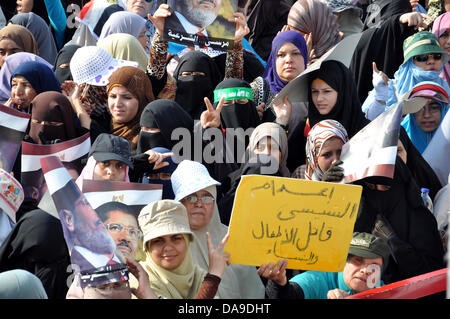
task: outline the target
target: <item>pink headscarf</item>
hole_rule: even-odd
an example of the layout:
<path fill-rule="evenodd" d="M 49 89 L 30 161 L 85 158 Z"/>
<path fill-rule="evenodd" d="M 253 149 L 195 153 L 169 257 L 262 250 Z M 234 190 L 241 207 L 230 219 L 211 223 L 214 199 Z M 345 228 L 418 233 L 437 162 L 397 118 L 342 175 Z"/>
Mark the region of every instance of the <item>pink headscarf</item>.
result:
<path fill-rule="evenodd" d="M 448 29 L 450 29 L 450 12 L 447 12 L 437 17 L 433 24 L 432 33 L 439 39 L 440 36 Z M 440 77 L 447 81 L 447 82 L 450 86 L 450 61 L 444 65 L 444 67 L 443 71 L 440 75 Z"/>
<path fill-rule="evenodd" d="M 97 163 L 93 156 L 90 156 L 86 164 L 78 178 L 77 178 L 75 182 L 82 192 L 83 180 L 93 180 L 94 174 L 94 170 Z M 126 166 L 125 177 L 124 181 L 126 182 L 130 182 L 128 172 L 129 174 L 129 168 L 130 167 Z"/>

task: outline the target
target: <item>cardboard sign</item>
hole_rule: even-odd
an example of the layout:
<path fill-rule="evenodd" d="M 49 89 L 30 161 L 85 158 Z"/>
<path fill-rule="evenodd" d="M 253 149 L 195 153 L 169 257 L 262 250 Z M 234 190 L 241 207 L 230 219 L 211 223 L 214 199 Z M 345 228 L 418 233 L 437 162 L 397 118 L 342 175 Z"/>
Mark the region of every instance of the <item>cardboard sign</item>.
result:
<path fill-rule="evenodd" d="M 402 110 L 403 105 L 402 102 L 384 112 L 362 129 L 342 147 L 342 154 L 340 159 L 343 161 L 342 167 L 344 168 L 344 177 L 343 182 L 348 183 L 364 178 L 374 176 L 380 176 L 389 178 L 393 178 L 396 158 Z"/>
<path fill-rule="evenodd" d="M 29 123 L 31 116 L 30 114 L 23 113 L 14 109 L 5 106 L 0 104 L 0 168 L 1 168 L 10 173 L 12 170 L 21 146 L 22 141 Z"/>
<path fill-rule="evenodd" d="M 232 18 L 237 9 L 237 0 L 212 0 L 208 1 L 186 0 L 168 0 L 167 3 L 170 7 L 171 15 L 165 19 L 163 39 L 173 42 L 204 49 L 211 48 L 215 50 L 224 51 L 231 50 L 234 45 L 234 37 L 236 26 L 234 19 L 231 23 L 228 19 Z"/>
<path fill-rule="evenodd" d="M 231 263 L 258 266 L 283 259 L 288 259 L 288 269 L 312 270 L 336 272 L 342 271 L 346 260 L 355 222 L 357 216 L 362 190 L 361 186 L 330 183 L 260 175 L 247 175 L 242 177 L 236 193 L 229 229 L 230 237 L 224 251 L 231 254 Z"/>

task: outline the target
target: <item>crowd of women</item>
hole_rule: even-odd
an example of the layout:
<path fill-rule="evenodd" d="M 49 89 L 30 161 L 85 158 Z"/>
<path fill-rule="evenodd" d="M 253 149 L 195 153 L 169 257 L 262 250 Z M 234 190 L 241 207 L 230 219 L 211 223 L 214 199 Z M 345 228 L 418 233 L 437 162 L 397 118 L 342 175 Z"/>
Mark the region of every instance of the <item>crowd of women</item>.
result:
<path fill-rule="evenodd" d="M 450 190 L 448 161 L 437 169 L 428 158 L 445 158 L 449 153 L 450 14 L 444 0 L 377 0 L 373 1 L 327 0 L 269 1 L 257 0 L 239 1 L 234 18 L 236 26 L 233 48 L 218 55 L 197 47 L 171 46 L 163 37 L 165 20 L 171 13 L 170 7 L 157 1 L 129 0 L 112 4 L 105 0 L 91 0 L 83 9 L 91 7 L 90 30 L 81 25 L 72 31 L 60 21 L 67 1 L 17 0 L 17 6 L 0 5 L 7 23 L 0 28 L 0 104 L 32 116 L 23 141 L 36 144 L 57 144 L 89 133 L 92 148 L 75 180 L 81 191 L 84 180 L 104 180 L 163 185 L 162 199 L 144 206 L 137 219 L 142 238 L 142 259 L 128 259 L 129 281 L 82 288 L 77 284 L 78 276 L 70 285 L 70 259 L 60 221 L 48 212 L 54 209 L 48 193 L 39 198 L 28 198 L 21 187 L 21 157 L 19 153 L 11 171 L 0 170 L 1 190 L 19 184 L 16 198 L 0 197 L 0 282 L 0 296 L 7 298 L 152 298 L 192 299 L 225 298 L 243 299 L 283 298 L 274 292 L 289 281 L 304 283 L 303 292 L 293 298 L 307 298 L 306 288 L 314 290 L 315 275 L 301 269 L 291 270 L 287 262 L 263 264 L 259 267 L 230 264 L 228 254 L 223 253 L 238 185 L 243 175 L 261 174 L 315 181 L 340 182 L 344 176 L 340 158 L 343 145 L 373 120 L 403 99 L 426 98 L 425 107 L 402 118 L 393 178 L 356 181 L 363 189 L 354 232 L 387 245 L 388 255 L 356 255 L 362 259 L 383 257 L 381 281 L 387 284 L 446 267 L 447 235 Z M 307 76 L 307 102 L 291 102 L 288 95 L 279 103 L 275 98 L 286 86 L 342 40 L 354 34 L 362 34 L 348 66 L 338 60 L 326 60 Z M 126 148 L 112 148 L 101 157 L 96 149 L 106 134 L 113 145 L 125 143 Z M 348 281 L 333 287 L 316 286 L 327 291 L 338 287 L 351 295 L 368 288 L 354 288 Z M 420 196 L 426 187 L 435 206 L 431 213 Z M 177 129 L 186 134 L 181 154 L 173 133 Z M 277 168 L 269 174 L 265 168 L 274 163 Z M 200 134 L 203 138 L 199 145 L 194 137 Z M 203 156 L 214 153 L 212 161 Z M 212 139 L 218 133 L 222 142 Z"/>

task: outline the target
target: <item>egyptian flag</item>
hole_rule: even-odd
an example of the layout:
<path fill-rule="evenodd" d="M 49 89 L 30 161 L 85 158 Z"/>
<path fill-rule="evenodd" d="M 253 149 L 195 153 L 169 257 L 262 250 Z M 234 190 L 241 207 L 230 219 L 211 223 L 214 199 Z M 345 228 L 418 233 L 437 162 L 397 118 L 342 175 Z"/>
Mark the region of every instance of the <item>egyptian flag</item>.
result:
<path fill-rule="evenodd" d="M 82 161 L 87 155 L 90 149 L 91 144 L 90 137 L 90 133 L 74 139 L 54 144 L 35 144 L 26 142 L 22 142 L 21 171 L 21 183 L 24 189 L 25 194 L 25 198 L 33 198 L 39 203 L 47 188 L 39 160 L 42 158 L 50 156 L 57 156 L 68 170 L 74 177 L 78 177 L 83 167 Z"/>
<path fill-rule="evenodd" d="M 30 120 L 31 115 L 29 114 L 18 111 L 0 104 L 0 168 L 1 168 L 8 172 L 12 171 L 13 167 L 20 149 L 21 144 Z"/>
<path fill-rule="evenodd" d="M 142 208 L 151 203 L 162 199 L 162 185 L 158 184 L 148 184 L 134 183 L 119 181 L 97 180 L 83 180 L 83 187 L 82 192 L 93 208 L 95 209 L 105 203 L 110 202 L 121 202 L 133 208 L 136 213 L 136 218 L 137 218 Z"/>
<path fill-rule="evenodd" d="M 82 287 L 101 285 L 128 279 L 127 274 L 127 268 L 123 257 L 109 233 L 95 211 L 90 205 L 73 180 L 71 176 L 57 156 L 50 156 L 40 159 L 43 174 L 50 194 L 58 211 L 64 235 L 71 257 L 72 268 L 80 274 L 80 283 Z"/>
<path fill-rule="evenodd" d="M 388 183 L 393 179 L 395 165 L 402 112 L 403 102 L 399 102 L 396 106 L 391 107 L 362 129 L 343 146 L 341 158 L 343 162 L 342 166 L 344 169 L 344 183 L 350 183 L 367 177 L 367 181 L 373 180 L 379 183 Z"/>

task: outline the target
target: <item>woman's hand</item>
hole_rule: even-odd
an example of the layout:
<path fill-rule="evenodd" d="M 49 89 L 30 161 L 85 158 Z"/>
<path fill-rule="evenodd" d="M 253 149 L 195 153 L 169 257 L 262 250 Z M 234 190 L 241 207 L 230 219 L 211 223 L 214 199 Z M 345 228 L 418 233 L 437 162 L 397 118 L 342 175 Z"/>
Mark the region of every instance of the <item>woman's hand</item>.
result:
<path fill-rule="evenodd" d="M 171 15 L 170 9 L 169 11 L 170 6 L 166 4 L 161 4 L 158 8 L 153 15 L 153 16 L 149 13 L 147 16 L 150 21 L 155 27 L 158 33 L 162 36 L 164 31 L 164 27 L 165 19 L 166 18 Z"/>
<path fill-rule="evenodd" d="M 389 79 L 386 74 L 381 71 L 378 70 L 375 62 L 373 62 L 373 78 L 372 83 L 375 90 L 375 99 L 378 103 L 385 104 L 385 103 L 389 98 L 389 90 L 388 85 Z"/>
<path fill-rule="evenodd" d="M 229 234 L 226 235 L 216 248 L 214 248 L 210 238 L 209 232 L 206 233 L 207 238 L 207 242 L 209 259 L 209 266 L 208 273 L 215 275 L 221 278 L 225 269 L 226 265 L 230 265 L 229 257 L 230 259 L 230 254 L 223 252 L 226 243 L 229 237 Z"/>
<path fill-rule="evenodd" d="M 169 165 L 169 163 L 164 161 L 167 157 L 170 157 L 174 155 L 173 152 L 165 153 L 161 153 L 151 150 L 149 150 L 144 153 L 150 156 L 148 159 L 149 163 L 154 163 L 154 168 L 152 169 L 156 170 L 164 167 Z"/>
<path fill-rule="evenodd" d="M 283 286 L 286 285 L 287 281 L 286 272 L 286 268 L 288 263 L 288 259 L 280 259 L 275 266 L 273 262 L 271 262 L 268 264 L 262 264 L 257 271 L 260 276 L 273 281 L 279 285 Z"/>
<path fill-rule="evenodd" d="M 234 18 L 231 18 L 227 20 L 230 22 L 234 22 L 236 23 L 236 27 L 234 41 L 239 42 L 237 41 L 242 41 L 242 40 L 250 31 L 249 27 L 248 26 L 244 15 L 240 12 L 236 12 L 235 14 L 234 12 Z"/>
<path fill-rule="evenodd" d="M 348 296 L 350 294 L 340 289 L 336 288 L 336 289 L 328 291 L 327 295 L 327 299 L 343 299 Z"/>
<path fill-rule="evenodd" d="M 205 97 L 204 100 L 207 110 L 203 111 L 200 117 L 202 128 L 216 127 L 214 128 L 220 127 L 221 123 L 220 118 L 220 113 L 223 107 L 225 99 L 226 98 L 222 97 L 218 104 L 216 109 L 214 109 L 211 103 L 207 97 Z"/>
<path fill-rule="evenodd" d="M 288 95 L 287 95 L 283 98 L 283 102 L 277 104 L 273 104 L 273 108 L 275 112 L 276 118 L 276 122 L 282 125 L 287 125 L 289 121 L 292 111 L 292 105 L 288 99 Z"/>
<path fill-rule="evenodd" d="M 414 26 L 415 28 L 414 29 L 416 30 L 420 28 L 418 27 L 427 28 L 428 25 L 423 21 L 426 20 L 432 19 L 429 15 L 417 12 L 410 12 L 404 14 L 399 17 L 399 21 L 404 24 L 408 23 L 408 26 Z"/>
<path fill-rule="evenodd" d="M 137 262 L 131 259 L 127 259 L 127 263 L 129 271 L 137 278 L 138 282 L 138 288 L 131 288 L 131 292 L 139 299 L 156 299 L 158 298 L 154 292 L 151 288 L 148 274 L 146 272 L 141 265 Z"/>
<path fill-rule="evenodd" d="M 264 102 L 262 103 L 258 106 L 256 108 L 257 111 L 259 116 L 260 120 L 262 120 L 264 112 L 265 103 Z"/>

